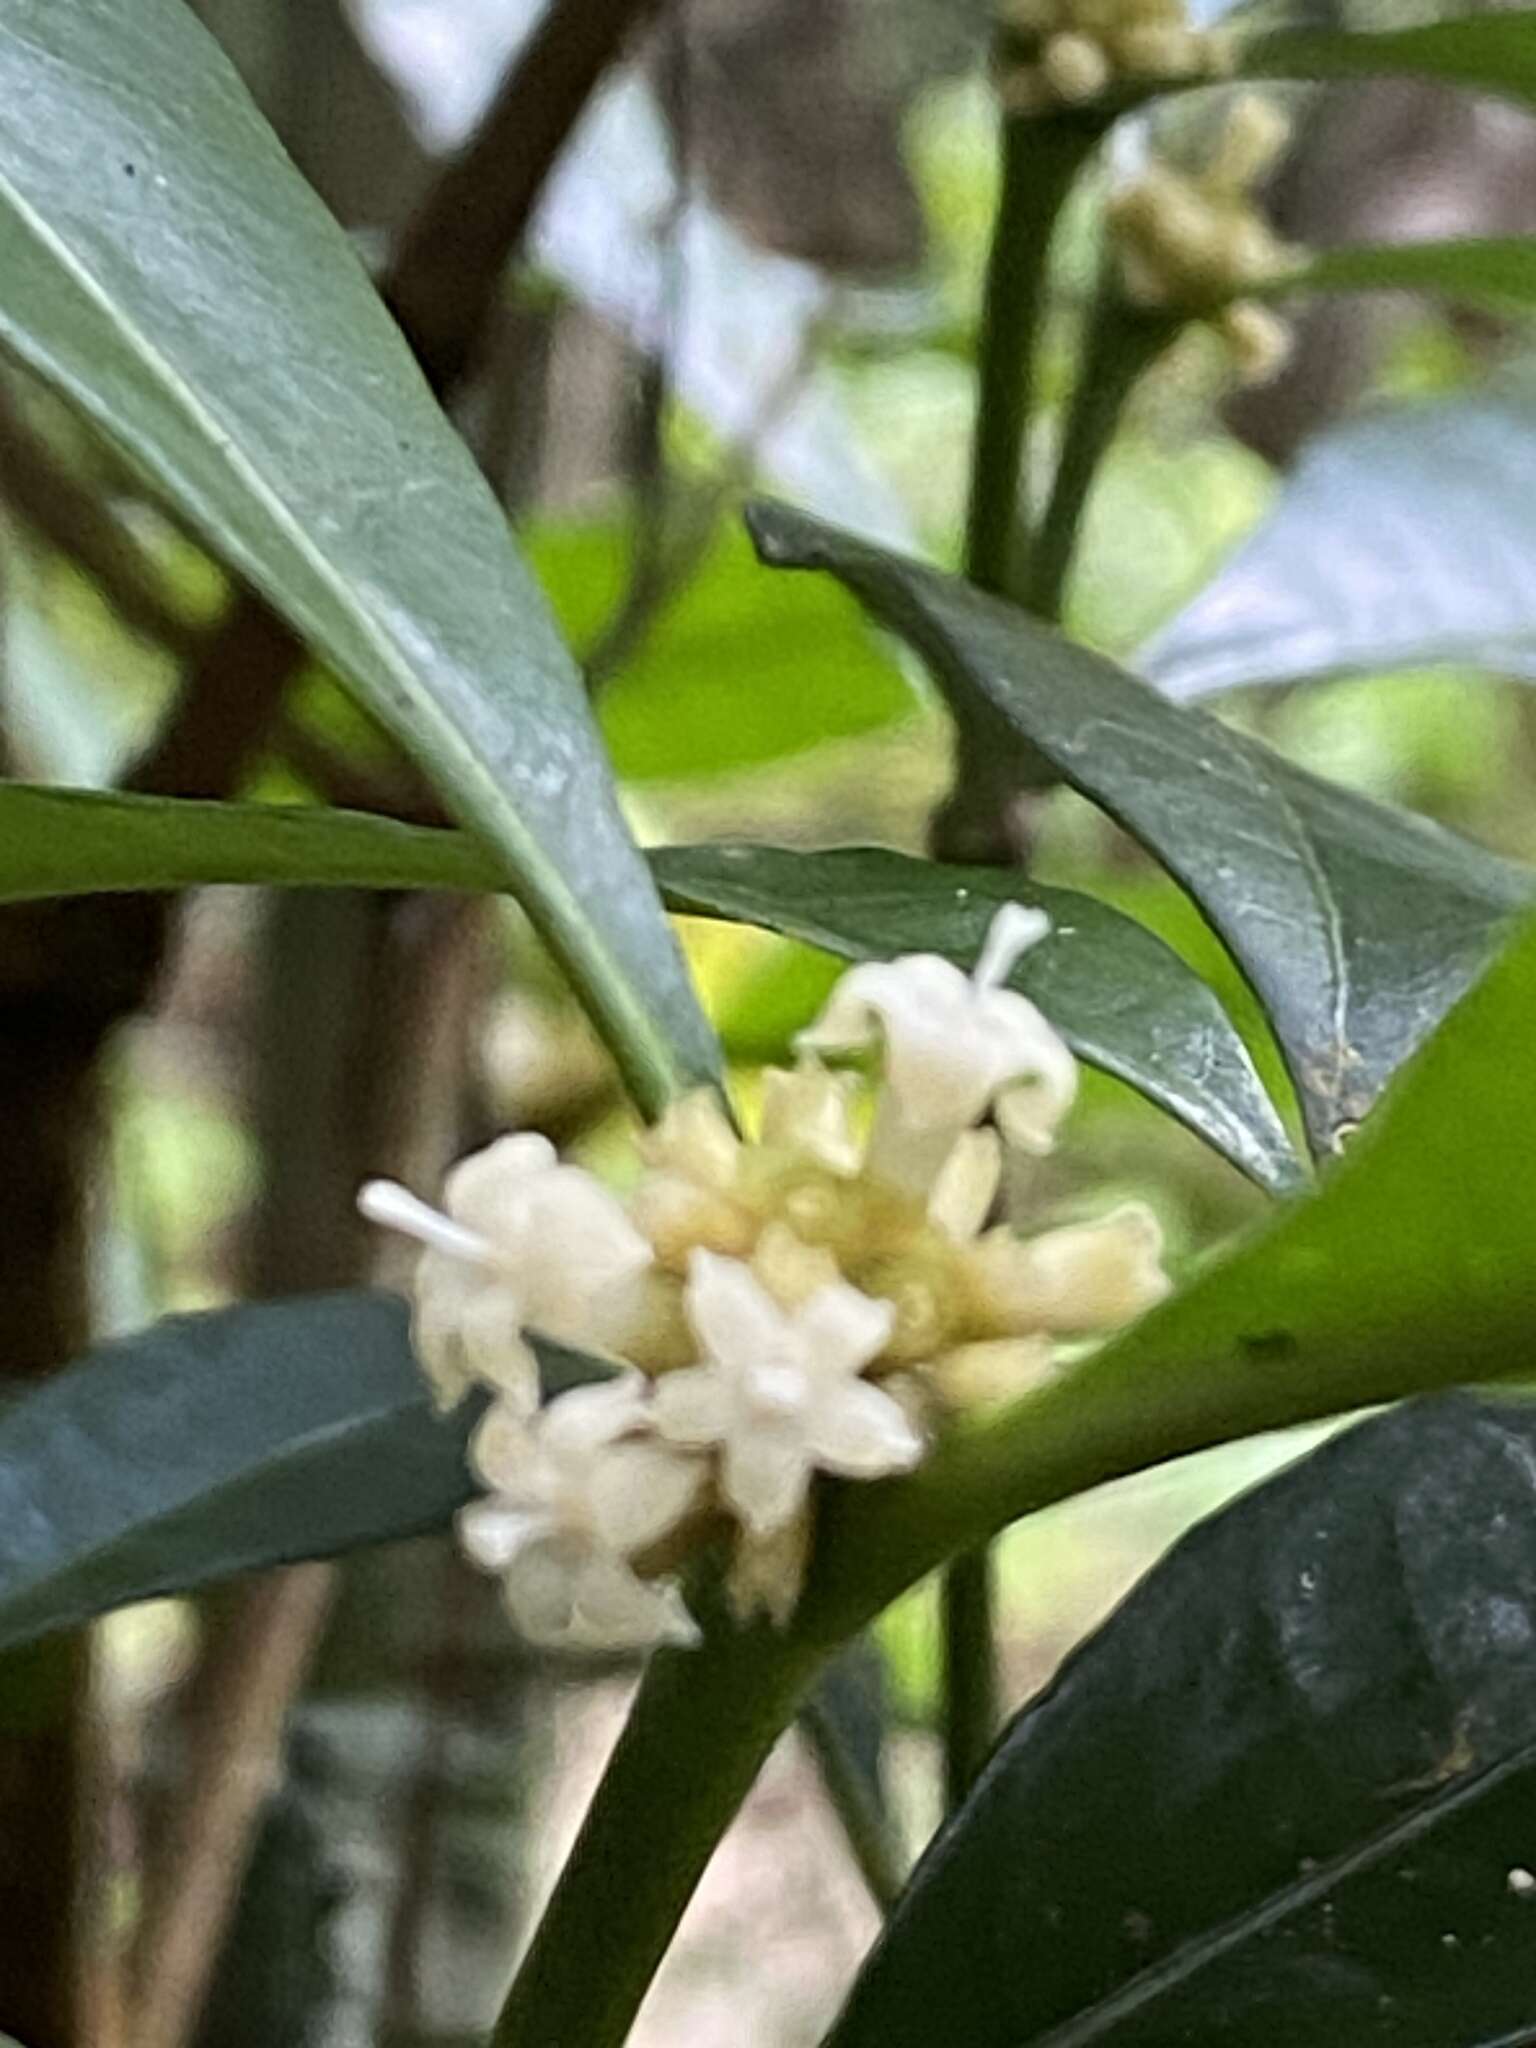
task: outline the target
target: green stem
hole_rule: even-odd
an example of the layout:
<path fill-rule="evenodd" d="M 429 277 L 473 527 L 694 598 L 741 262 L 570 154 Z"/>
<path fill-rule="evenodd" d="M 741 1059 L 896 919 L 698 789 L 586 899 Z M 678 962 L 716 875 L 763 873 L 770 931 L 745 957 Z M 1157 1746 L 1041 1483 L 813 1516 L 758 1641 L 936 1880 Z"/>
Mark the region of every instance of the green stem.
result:
<path fill-rule="evenodd" d="M 1020 582 L 1019 597 L 1025 608 L 1044 619 L 1057 621 L 1085 507 L 1097 469 L 1109 446 L 1131 392 L 1144 373 L 1178 335 L 1184 323 L 1179 316 L 1136 309 L 1106 277 L 1090 313 L 1081 368 L 1072 399 L 1050 497 Z"/>
<path fill-rule="evenodd" d="M 984 1545 L 950 1561 L 941 1579 L 941 1618 L 943 1653 L 943 1742 L 946 1806 L 951 1811 L 963 1801 L 995 1741 L 1001 1719 L 996 1649 L 995 1596 L 991 1551 Z"/>
<path fill-rule="evenodd" d="M 1004 118 L 1002 133 L 1001 187 L 988 265 L 978 352 L 978 396 L 964 567 L 969 580 L 992 593 L 1007 593 L 1029 525 L 1023 470 L 1028 428 L 1034 405 L 1051 250 L 1057 218 L 1076 175 L 1100 138 L 1102 123 L 1084 115 L 1063 115 L 1047 119 Z"/>

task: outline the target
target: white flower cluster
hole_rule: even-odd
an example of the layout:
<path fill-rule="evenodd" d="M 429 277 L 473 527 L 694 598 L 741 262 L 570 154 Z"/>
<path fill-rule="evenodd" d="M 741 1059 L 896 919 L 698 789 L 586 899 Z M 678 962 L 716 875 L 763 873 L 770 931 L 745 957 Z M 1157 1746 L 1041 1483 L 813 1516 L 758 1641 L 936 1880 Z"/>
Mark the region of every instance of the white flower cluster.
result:
<path fill-rule="evenodd" d="M 1055 107 L 1087 105 L 1115 91 L 1193 79 L 1215 79 L 1230 75 L 1236 54 L 1230 37 L 1222 30 L 1200 28 L 1191 21 L 1185 0 L 1005 0 L 999 19 L 1005 35 L 998 67 L 998 91 L 1007 112 L 1032 115 Z"/>
<path fill-rule="evenodd" d="M 512 1616 L 534 1643 L 615 1650 L 690 1640 L 695 1630 L 673 1574 L 692 1550 L 724 1531 L 733 1545 L 728 1587 L 739 1613 L 789 1619 L 809 1556 L 813 1475 L 869 1480 L 912 1470 L 948 1409 L 1016 1394 L 1049 1368 L 1056 1338 L 1101 1332 L 1137 1314 L 1166 1291 L 1156 1220 L 1141 1206 L 1025 1240 L 987 1224 L 999 1186 L 1003 1141 L 983 1117 L 1028 1154 L 1046 1152 L 1077 1088 L 1075 1060 L 1036 1007 L 1004 985 L 1022 951 L 1047 930 L 1042 914 L 1011 904 L 1000 910 L 972 975 L 926 954 L 855 967 L 841 978 L 792 1070 L 766 1073 L 759 1135 L 743 1141 L 708 1090 L 679 1101 L 642 1140 L 645 1170 L 627 1203 L 534 1135 L 505 1138 L 453 1169 L 439 1212 L 392 1183 L 372 1182 L 360 1196 L 365 1215 L 421 1240 L 413 1334 L 424 1368 L 444 1406 L 480 1385 L 495 1397 L 472 1439 L 472 1467 L 488 1493 L 460 1517 L 469 1557 L 502 1577 Z M 614 1361 L 616 1377 L 563 1392 L 542 1406 L 528 1329 Z M 822 1055 L 873 1051 L 884 1068 L 865 1118 L 859 1074 L 828 1067 Z"/>
<path fill-rule="evenodd" d="M 1188 313 L 1206 320 L 1227 340 L 1244 381 L 1262 381 L 1279 367 L 1288 352 L 1289 330 L 1279 315 L 1244 294 L 1285 277 L 1297 267 L 1298 253 L 1280 240 L 1254 205 L 1251 191 L 1273 162 L 1289 133 L 1285 116 L 1268 101 L 1245 94 L 1232 105 L 1207 163 L 1190 172 L 1155 158 L 1110 197 L 1107 211 L 1127 296 L 1143 307 Z"/>

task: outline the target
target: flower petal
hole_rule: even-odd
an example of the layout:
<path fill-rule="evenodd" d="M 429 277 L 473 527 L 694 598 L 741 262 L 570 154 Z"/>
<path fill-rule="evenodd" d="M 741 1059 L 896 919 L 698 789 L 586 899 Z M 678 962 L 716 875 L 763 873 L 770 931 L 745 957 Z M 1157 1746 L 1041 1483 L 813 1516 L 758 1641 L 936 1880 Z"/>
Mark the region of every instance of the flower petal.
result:
<path fill-rule="evenodd" d="M 503 1598 L 521 1634 L 533 1645 L 553 1648 L 570 1646 L 577 1623 L 577 1601 L 582 1579 L 590 1558 L 590 1545 L 575 1533 L 555 1532 L 530 1539 L 508 1562 L 502 1573 Z"/>
<path fill-rule="evenodd" d="M 1164 1297 L 1170 1284 L 1161 1264 L 1162 1232 L 1154 1214 L 1142 1204 L 1128 1204 L 1096 1222 L 1065 1227 L 1022 1242 L 1006 1230 L 989 1233 L 971 1254 L 984 1318 L 999 1331 L 1091 1332 L 1120 1327 Z"/>
<path fill-rule="evenodd" d="M 925 1449 L 923 1438 L 899 1404 L 877 1387 L 864 1380 L 851 1380 L 826 1389 L 808 1424 L 808 1438 L 817 1462 L 823 1469 L 843 1476 L 869 1479 L 910 1470 L 919 1462 Z"/>
<path fill-rule="evenodd" d="M 759 1422 L 749 1431 L 739 1431 L 726 1440 L 723 1450 L 721 1488 L 725 1501 L 753 1536 L 768 1536 L 781 1529 L 804 1508 L 808 1495 L 812 1463 L 798 1427 Z"/>
<path fill-rule="evenodd" d="M 566 1640 L 568 1647 L 611 1651 L 648 1649 L 668 1644 L 689 1646 L 699 1641 L 699 1632 L 674 1582 L 641 1580 L 622 1560 L 596 1550 L 576 1577 L 573 1619 Z"/>
<path fill-rule="evenodd" d="M 686 1368 L 664 1374 L 655 1384 L 651 1405 L 655 1426 L 664 1439 L 682 1447 L 700 1449 L 723 1442 L 734 1424 L 737 1403 L 731 1382 L 718 1366 Z"/>
<path fill-rule="evenodd" d="M 699 1250 L 691 1256 L 684 1308 L 706 1357 L 742 1370 L 772 1362 L 784 1352 L 789 1333 L 787 1318 L 744 1263 Z"/>
<path fill-rule="evenodd" d="M 636 1440 L 617 1444 L 596 1456 L 590 1475 L 587 1498 L 597 1539 L 608 1549 L 626 1556 L 641 1552 L 671 1533 L 698 1503 L 707 1475 L 703 1460 L 656 1441 Z"/>
<path fill-rule="evenodd" d="M 541 1442 L 538 1419 L 527 1416 L 516 1403 L 499 1400 L 492 1403 L 471 1434 L 467 1456 L 471 1472 L 491 1490 L 523 1506 L 550 1502 L 556 1487 Z"/>
<path fill-rule="evenodd" d="M 888 1343 L 896 1320 L 896 1308 L 888 1301 L 874 1299 L 842 1281 L 819 1289 L 794 1316 L 795 1333 L 803 1339 L 807 1355 L 818 1384 L 830 1376 L 843 1377 L 861 1372 Z"/>
<path fill-rule="evenodd" d="M 454 1220 L 495 1238 L 496 1218 L 509 1190 L 556 1167 L 558 1155 L 551 1141 L 539 1133 L 521 1132 L 503 1136 L 488 1146 L 458 1161 L 444 1179 L 444 1206 Z"/>
<path fill-rule="evenodd" d="M 644 1428 L 649 1423 L 648 1382 L 639 1372 L 625 1372 L 604 1380 L 571 1387 L 545 1404 L 536 1423 L 541 1447 L 577 1485 L 583 1483 L 594 1456 L 626 1433 Z"/>
<path fill-rule="evenodd" d="M 669 1106 L 658 1121 L 640 1140 L 641 1157 L 654 1169 L 676 1174 L 705 1187 L 725 1192 L 733 1185 L 742 1146 L 717 1094 L 708 1087 L 694 1090 Z"/>
<path fill-rule="evenodd" d="M 1054 1369 L 1055 1348 L 1049 1336 L 1038 1335 L 973 1343 L 955 1348 L 931 1363 L 924 1375 L 947 1405 L 962 1409 L 977 1409 L 1016 1399 L 1050 1377 Z"/>
<path fill-rule="evenodd" d="M 455 1521 L 460 1546 L 466 1557 L 480 1569 L 490 1572 L 503 1572 L 522 1551 L 535 1541 L 541 1541 L 553 1531 L 549 1516 L 541 1510 L 529 1510 L 493 1496 L 475 1502 L 461 1510 Z"/>
<path fill-rule="evenodd" d="M 982 1230 L 997 1195 L 1002 1169 L 1002 1147 L 996 1133 L 986 1128 L 962 1132 L 951 1148 L 932 1185 L 927 1206 L 927 1219 L 958 1243 L 967 1243 Z"/>
<path fill-rule="evenodd" d="M 852 1109 L 855 1076 L 833 1073 L 813 1059 L 802 1059 L 793 1071 L 768 1067 L 763 1073 L 761 1145 L 805 1155 L 843 1176 L 857 1172 L 862 1150 L 854 1128 Z"/>

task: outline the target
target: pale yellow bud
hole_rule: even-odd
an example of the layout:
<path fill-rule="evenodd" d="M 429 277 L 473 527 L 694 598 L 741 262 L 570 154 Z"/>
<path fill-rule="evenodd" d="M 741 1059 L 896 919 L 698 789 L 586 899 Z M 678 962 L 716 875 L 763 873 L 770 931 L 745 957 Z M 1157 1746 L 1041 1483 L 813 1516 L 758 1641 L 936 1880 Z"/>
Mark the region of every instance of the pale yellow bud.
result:
<path fill-rule="evenodd" d="M 1040 60 L 1040 70 L 1046 82 L 1058 98 L 1069 105 L 1084 104 L 1098 97 L 1110 83 L 1112 72 L 1110 61 L 1102 45 L 1091 37 L 1078 31 L 1052 35 L 1045 43 Z"/>
<path fill-rule="evenodd" d="M 725 1593 L 736 1621 L 745 1626 L 762 1616 L 778 1628 L 786 1628 L 793 1617 L 804 1582 L 810 1552 L 811 1518 L 804 1510 L 780 1528 L 767 1535 L 756 1535 L 743 1529 L 737 1539 L 725 1581 Z"/>
<path fill-rule="evenodd" d="M 808 1245 L 783 1223 L 773 1222 L 764 1229 L 751 1258 L 752 1273 L 783 1310 L 793 1310 L 802 1306 L 820 1289 L 834 1284 L 842 1277 L 834 1257 L 823 1247 Z"/>
<path fill-rule="evenodd" d="M 1238 98 L 1228 113 L 1216 150 L 1203 179 L 1212 190 L 1222 190 L 1237 195 L 1245 193 L 1272 169 L 1290 135 L 1290 123 L 1284 112 L 1271 100 L 1247 92 Z"/>
<path fill-rule="evenodd" d="M 1248 384 L 1262 383 L 1275 375 L 1288 358 L 1292 343 L 1290 326 L 1269 308 L 1251 301 L 1239 301 L 1223 309 L 1216 323 L 1217 329 L 1231 349 L 1241 381 Z"/>
<path fill-rule="evenodd" d="M 946 1408 L 969 1410 L 994 1406 L 1017 1398 L 1049 1378 L 1053 1369 L 1053 1346 L 1047 1337 L 1031 1337 L 965 1344 L 945 1354 L 924 1370 L 927 1378 Z"/>

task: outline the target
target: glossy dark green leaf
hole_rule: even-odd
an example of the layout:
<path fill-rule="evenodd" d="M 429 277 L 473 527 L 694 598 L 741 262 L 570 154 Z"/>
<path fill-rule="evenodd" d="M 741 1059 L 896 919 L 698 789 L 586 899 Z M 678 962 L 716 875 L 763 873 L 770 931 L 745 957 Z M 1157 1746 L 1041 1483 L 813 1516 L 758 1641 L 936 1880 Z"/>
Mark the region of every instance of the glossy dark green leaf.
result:
<path fill-rule="evenodd" d="M 943 2037 L 977 2048 L 1132 2048 L 1325 2048 L 1376 2041 L 1411 2048 L 1510 2048 L 1536 2029 L 1536 1405 L 1449 1395 L 1414 1403 L 1351 1429 L 1187 1536 L 1008 1731 L 972 1797 L 925 1859 L 831 2038 L 836 2048 L 918 2048 Z"/>
<path fill-rule="evenodd" d="M 130 1601 L 194 1588 L 246 1570 L 330 1555 L 442 1526 L 470 1492 L 463 1454 L 471 1411 L 444 1418 L 434 1412 L 409 1345 L 405 1305 L 385 1295 L 344 1292 L 173 1318 L 104 1348 L 0 1412 L 0 1647 L 63 1628 Z M 551 1354 L 549 1369 L 572 1378 L 580 1368 L 562 1354 Z"/>
<path fill-rule="evenodd" d="M 1264 289 L 1263 296 L 1278 297 L 1308 291 L 1412 290 L 1497 309 L 1526 309 L 1536 306 L 1536 237 L 1496 238 L 1353 245 L 1310 251 L 1301 267 L 1284 280 Z"/>
<path fill-rule="evenodd" d="M 1215 995 L 1172 951 L 1130 919 L 1077 893 L 1039 888 L 995 871 L 958 872 L 881 850 L 854 849 L 814 856 L 764 847 L 663 849 L 652 862 L 670 908 L 760 924 L 854 959 L 933 949 L 970 964 L 997 903 L 1011 896 L 1043 905 L 1056 932 L 1019 965 L 1016 984 L 1040 1002 L 1082 1058 L 1120 1077 L 1189 1125 L 1261 1184 L 1277 1192 L 1296 1183 L 1298 1163 L 1245 1047 Z M 0 784 L 0 899 L 233 882 L 297 885 L 495 889 L 502 883 L 499 863 L 467 836 L 338 811 L 177 801 Z"/>
<path fill-rule="evenodd" d="M 1512 911 L 1533 893 L 1527 873 L 1418 818 L 1375 804 L 1309 774 L 1201 712 L 1174 706 L 1111 662 L 949 576 L 879 550 L 781 506 L 763 506 L 753 516 L 759 547 L 770 564 L 831 570 L 924 656 L 946 693 L 986 727 L 1001 760 L 1021 737 L 1153 852 L 1194 898 L 1255 987 L 1288 1062 L 1314 1148 L 1324 1154 L 1366 1113 L 1383 1083 L 1487 962 Z"/>
<path fill-rule="evenodd" d="M 1464 14 L 1410 27 L 1374 30 L 1287 27 L 1256 38 L 1244 45 L 1238 69 L 1246 76 L 1323 81 L 1359 77 L 1403 75 L 1433 79 L 1536 104 L 1536 11 L 1512 9 Z"/>
<path fill-rule="evenodd" d="M 969 968 L 999 903 L 1012 900 L 1038 905 L 1052 917 L 1052 934 L 1021 959 L 1011 983 L 1038 1003 L 1084 1060 L 1121 1079 L 1181 1120 L 1258 1182 L 1276 1193 L 1297 1185 L 1299 1165 L 1243 1042 L 1214 993 L 1171 949 L 1130 919 L 1078 892 L 1042 887 L 1006 870 L 949 868 L 881 849 L 853 848 L 812 855 L 754 845 L 660 849 L 652 863 L 672 908 L 757 923 L 856 961 L 914 951 L 938 952 Z"/>
<path fill-rule="evenodd" d="M 1529 482 L 1536 456 L 1536 397 L 1514 392 L 1395 407 L 1326 431 L 1309 444 L 1259 528 L 1143 652 L 1137 664 L 1164 694 L 1185 702 L 1239 686 L 1444 665 L 1479 668 L 1536 681 L 1536 583 L 1529 570 L 1536 539 L 1536 515 Z"/>
<path fill-rule="evenodd" d="M 88 416 L 336 669 L 435 777 L 450 805 L 501 851 L 507 874 L 648 1100 L 712 1069 L 713 1045 L 618 807 L 579 676 L 485 482 L 434 402 L 345 236 L 297 174 L 216 44 L 182 0 L 6 0 L 0 29 L 0 342 Z"/>

